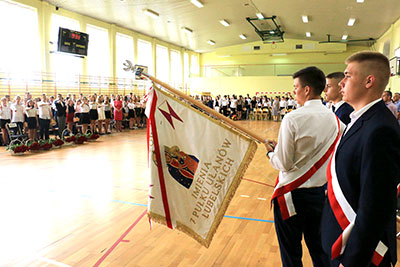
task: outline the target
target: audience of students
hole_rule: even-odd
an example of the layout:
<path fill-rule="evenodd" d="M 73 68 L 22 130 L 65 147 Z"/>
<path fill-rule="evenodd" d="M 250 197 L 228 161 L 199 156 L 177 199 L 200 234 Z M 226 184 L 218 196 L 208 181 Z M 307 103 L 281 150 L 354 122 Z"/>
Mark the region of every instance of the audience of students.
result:
<path fill-rule="evenodd" d="M 137 96 L 130 94 L 124 97 L 126 100 L 126 112 L 124 112 L 121 95 L 110 96 L 93 94 L 86 97 L 82 93 L 78 97 L 74 94 L 68 93 L 65 100 L 61 94 L 57 94 L 57 100 L 52 97 L 48 97 L 43 93 L 40 98 L 33 98 L 30 93 L 26 92 L 23 101 L 19 95 L 15 97 L 13 102 L 10 102 L 10 96 L 6 96 L 1 99 L 0 108 L 0 124 L 2 136 L 2 140 L 1 144 L 5 145 L 9 144 L 9 136 L 7 130 L 6 125 L 11 122 L 16 124 L 21 134 L 25 132 L 30 140 L 41 139 L 49 140 L 50 130 L 60 137 L 67 128 L 71 133 L 75 134 L 79 132 L 85 133 L 89 130 L 101 134 L 110 134 L 112 130 L 112 121 L 115 121 L 115 127 L 116 131 L 120 131 L 124 128 L 136 129 L 144 126 L 146 121 L 144 116 L 145 103 Z M 51 122 L 54 120 L 54 126 Z"/>
<path fill-rule="evenodd" d="M 34 99 L 30 93 L 26 92 L 23 100 L 17 95 L 11 103 L 9 94 L 2 98 L 0 105 L 0 122 L 3 144 L 9 144 L 6 123 L 15 122 L 22 131 L 28 134 L 29 139 L 49 139 L 50 121 L 57 118 L 57 135 L 61 137 L 65 127 L 73 133 L 77 133 L 79 127 L 84 134 L 88 130 L 101 134 L 110 134 L 112 130 L 111 123 L 115 121 L 115 131 L 120 132 L 123 128 L 136 129 L 144 126 L 146 121 L 144 113 L 145 103 L 140 97 L 131 93 L 125 96 L 119 95 L 100 95 L 94 94 L 87 97 L 82 94 L 77 95 L 69 93 L 65 99 L 58 93 L 56 101 L 53 96 L 49 97 L 42 93 L 41 98 Z M 208 96 L 198 96 L 194 98 L 225 116 L 240 120 L 250 119 L 249 115 L 258 110 L 269 112 L 269 118 L 277 122 L 287 112 L 300 107 L 290 94 L 272 97 L 264 96 L 255 96 L 251 97 L 248 93 L 246 96 L 227 95 L 214 97 Z M 398 119 L 400 125 L 400 93 L 394 93 L 392 98 L 392 92 L 386 91 L 381 95 L 387 106 Z M 330 107 L 330 102 L 324 102 L 325 106 Z"/>

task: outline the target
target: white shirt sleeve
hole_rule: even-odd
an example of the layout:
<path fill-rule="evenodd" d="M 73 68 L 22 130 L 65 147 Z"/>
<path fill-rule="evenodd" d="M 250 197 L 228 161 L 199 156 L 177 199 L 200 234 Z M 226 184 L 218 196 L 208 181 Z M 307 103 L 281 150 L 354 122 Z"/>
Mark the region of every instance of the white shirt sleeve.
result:
<path fill-rule="evenodd" d="M 294 164 L 295 142 L 295 134 L 296 130 L 294 124 L 287 115 L 282 121 L 279 133 L 278 141 L 274 152 L 270 154 L 270 162 L 273 167 L 278 170 L 287 172 L 292 170 L 297 169 Z"/>

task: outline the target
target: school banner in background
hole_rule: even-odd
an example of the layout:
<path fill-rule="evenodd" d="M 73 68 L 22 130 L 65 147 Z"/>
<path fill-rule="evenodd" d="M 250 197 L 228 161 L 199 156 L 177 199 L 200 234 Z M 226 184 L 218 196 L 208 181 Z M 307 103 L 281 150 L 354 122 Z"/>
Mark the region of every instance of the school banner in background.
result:
<path fill-rule="evenodd" d="M 156 222 L 164 224 L 173 229 L 177 229 L 191 236 L 204 246 L 208 247 L 243 176 L 257 148 L 256 143 L 247 137 L 239 133 L 169 93 L 158 88 L 153 84 L 147 95 L 147 101 L 146 114 L 149 118 L 148 129 L 148 144 L 150 187 L 148 210 L 149 217 Z"/>

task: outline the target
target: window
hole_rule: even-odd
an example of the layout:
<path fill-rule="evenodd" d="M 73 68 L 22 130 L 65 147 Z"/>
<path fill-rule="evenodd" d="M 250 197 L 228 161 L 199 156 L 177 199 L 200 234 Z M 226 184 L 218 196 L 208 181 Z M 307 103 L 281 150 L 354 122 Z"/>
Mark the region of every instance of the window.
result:
<path fill-rule="evenodd" d="M 127 35 L 122 34 L 117 32 L 116 37 L 116 75 L 118 79 L 117 82 L 118 88 L 132 90 L 132 86 L 131 79 L 134 79 L 134 73 L 131 71 L 124 71 L 124 63 L 128 60 L 133 64 L 135 64 L 134 59 L 134 45 L 133 38 Z"/>
<path fill-rule="evenodd" d="M 184 83 L 188 84 L 187 83 L 189 82 L 190 72 L 189 55 L 188 53 L 184 53 Z"/>
<path fill-rule="evenodd" d="M 127 59 L 133 63 L 131 64 L 135 64 L 134 59 L 134 45 L 133 38 L 127 35 L 122 34 L 117 32 L 116 37 L 116 74 L 118 78 L 132 78 L 134 73 L 125 71 L 122 69 L 124 68 L 123 63 L 125 63 Z"/>
<path fill-rule="evenodd" d="M 51 53 L 52 70 L 55 74 L 56 81 L 57 87 L 62 87 L 69 88 L 67 87 L 78 88 L 79 86 L 79 74 L 82 74 L 82 60 L 84 59 L 69 54 L 59 53 Z M 80 31 L 80 25 L 78 21 L 59 15 L 53 14 L 51 18 L 51 28 L 50 39 L 53 44 L 51 49 L 53 52 L 57 52 L 58 35 L 59 31 L 59 27 L 77 31 Z M 90 42 L 90 35 L 89 40 Z"/>
<path fill-rule="evenodd" d="M 23 5 L 12 2 L 6 2 L 0 1 L 0 21 L 2 38 L 0 44 L 0 71 L 22 72 L 41 71 L 41 62 L 40 43 L 38 27 L 38 15 L 36 9 Z"/>
<path fill-rule="evenodd" d="M 169 81 L 169 63 L 168 48 L 163 46 L 157 45 L 156 48 L 156 75 L 158 79 L 164 82 L 168 83 Z"/>
<path fill-rule="evenodd" d="M 108 32 L 106 29 L 98 27 L 91 25 L 87 25 L 87 32 L 89 35 L 88 56 L 87 59 L 87 71 L 88 75 L 93 75 L 110 76 L 110 66 L 109 39 Z"/>
<path fill-rule="evenodd" d="M 179 51 L 171 50 L 171 80 L 174 84 L 175 87 L 181 87 L 182 85 L 182 69 L 181 54 Z"/>
<path fill-rule="evenodd" d="M 28 84 L 33 85 L 34 80 L 41 80 L 41 75 L 37 72 L 41 72 L 41 53 L 37 9 L 13 2 L 0 1 L 0 26 L 2 37 L 0 43 L 0 72 L 10 72 L 10 76 L 4 73 L 0 75 L 1 79 L 0 84 L 2 83 L 14 85 L 21 90 Z M 33 77 L 35 71 L 37 77 Z"/>
<path fill-rule="evenodd" d="M 148 74 L 153 75 L 154 75 L 153 57 L 152 54 L 152 44 L 149 42 L 142 40 L 138 39 L 137 50 L 137 64 L 145 66 L 149 67 L 148 68 Z"/>
<path fill-rule="evenodd" d="M 399 59 L 400 57 L 400 47 L 394 50 L 394 56 L 398 57 Z"/>
<path fill-rule="evenodd" d="M 108 78 L 110 75 L 110 62 L 109 41 L 108 30 L 106 29 L 91 25 L 87 25 L 87 32 L 89 35 L 88 56 L 87 59 L 87 73 L 90 77 L 90 87 L 95 89 L 108 88 Z"/>
<path fill-rule="evenodd" d="M 191 74 L 196 76 L 199 75 L 200 71 L 198 56 L 199 55 L 192 55 L 191 58 Z"/>

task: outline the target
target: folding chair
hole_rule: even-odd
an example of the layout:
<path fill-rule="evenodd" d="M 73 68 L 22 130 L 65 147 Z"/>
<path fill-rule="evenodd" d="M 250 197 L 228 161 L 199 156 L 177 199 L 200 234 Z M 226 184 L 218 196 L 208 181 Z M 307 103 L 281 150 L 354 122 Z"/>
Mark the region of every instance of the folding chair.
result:
<path fill-rule="evenodd" d="M 263 108 L 262 111 L 262 119 L 264 120 L 268 120 L 270 116 L 270 114 L 268 108 Z"/>
<path fill-rule="evenodd" d="M 258 120 L 262 120 L 262 112 L 261 108 L 257 108 L 256 111 L 256 119 Z"/>
<path fill-rule="evenodd" d="M 255 120 L 255 114 L 254 109 L 250 109 L 248 115 L 248 119 L 251 120 Z"/>

